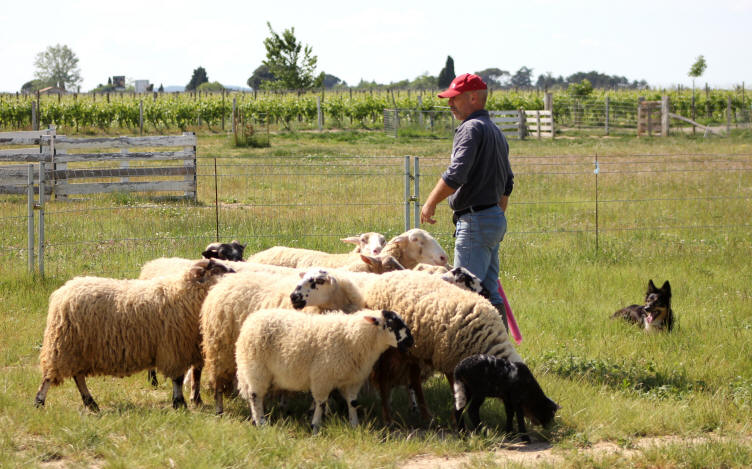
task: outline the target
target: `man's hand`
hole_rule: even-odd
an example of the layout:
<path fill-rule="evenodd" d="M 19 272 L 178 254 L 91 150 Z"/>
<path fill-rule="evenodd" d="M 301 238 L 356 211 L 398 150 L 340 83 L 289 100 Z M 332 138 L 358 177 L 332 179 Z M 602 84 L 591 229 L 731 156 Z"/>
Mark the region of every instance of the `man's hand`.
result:
<path fill-rule="evenodd" d="M 437 220 L 433 219 L 435 211 L 435 206 L 427 203 L 422 206 L 420 214 L 420 222 L 423 223 L 435 224 Z"/>

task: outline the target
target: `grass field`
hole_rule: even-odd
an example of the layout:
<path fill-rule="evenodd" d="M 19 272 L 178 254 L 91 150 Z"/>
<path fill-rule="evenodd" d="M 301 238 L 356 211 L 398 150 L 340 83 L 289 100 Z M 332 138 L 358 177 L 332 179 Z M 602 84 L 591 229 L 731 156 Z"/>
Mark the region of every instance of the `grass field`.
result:
<path fill-rule="evenodd" d="M 307 398 L 294 399 L 287 414 L 273 407 L 271 425 L 259 430 L 250 424 L 248 405 L 240 400 L 226 401 L 224 417 L 214 417 L 211 398 L 204 389 L 205 406 L 176 412 L 170 406 L 171 385 L 162 378 L 158 389 L 151 389 L 143 372 L 124 379 L 97 376 L 88 380 L 90 388 L 102 411 L 97 415 L 85 411 L 72 380 L 50 391 L 45 410 L 31 406 L 40 380 L 38 361 L 49 294 L 71 277 L 85 273 L 122 277 L 135 276 L 145 260 L 164 255 L 196 257 L 215 231 L 213 157 L 221 169 L 216 196 L 222 204 L 222 237 L 240 236 L 249 253 L 273 244 L 292 244 L 342 252 L 348 248 L 337 240 L 341 235 L 373 230 L 395 235 L 402 230 L 402 155 L 421 156 L 421 195 L 424 199 L 444 166 L 451 144 L 449 140 L 393 139 L 375 132 L 273 134 L 270 148 L 234 149 L 225 135 L 199 136 L 199 202 L 195 204 L 131 195 L 102 196 L 89 201 L 49 202 L 47 277 L 27 275 L 24 257 L 25 232 L 25 198 L 0 197 L 2 249 L 0 344 L 0 467 L 483 467 L 539 465 L 561 467 L 749 467 L 752 463 L 752 250 L 749 216 L 752 211 L 752 134 L 741 132 L 725 138 L 594 138 L 511 141 L 512 164 L 517 176 L 509 212 L 509 232 L 501 247 L 502 280 L 525 339 L 518 348 L 547 394 L 562 406 L 552 429 L 535 428 L 535 444 L 523 449 L 503 434 L 504 412 L 501 403 L 488 401 L 480 412 L 488 430 L 465 438 L 450 431 L 451 393 L 445 380 L 435 375 L 424 386 L 435 420 L 424 428 L 408 410 L 404 389 L 394 393 L 399 424 L 389 429 L 381 424 L 378 397 L 364 396 L 362 426 L 351 430 L 342 411 L 326 419 L 321 434 L 310 436 Z M 642 300 L 648 280 L 671 282 L 677 326 L 672 334 L 647 335 L 626 324 L 608 319 L 614 310 Z M 446 203 L 439 206 L 439 224 L 427 227 L 451 254 L 452 238 Z M 598 236 L 596 241 L 593 160 L 598 156 Z M 295 205 L 312 193 L 316 204 Z M 330 208 L 327 195 L 339 201 Z"/>

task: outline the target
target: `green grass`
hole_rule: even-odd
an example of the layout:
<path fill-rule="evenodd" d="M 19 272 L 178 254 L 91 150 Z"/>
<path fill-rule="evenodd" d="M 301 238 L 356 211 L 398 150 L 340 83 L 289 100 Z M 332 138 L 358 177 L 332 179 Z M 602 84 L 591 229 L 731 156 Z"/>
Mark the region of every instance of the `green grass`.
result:
<path fill-rule="evenodd" d="M 739 133 L 727 138 L 625 138 L 511 142 L 516 185 L 509 211 L 509 231 L 500 251 L 501 279 L 525 338 L 518 348 L 548 395 L 562 406 L 552 429 L 534 428 L 536 437 L 553 445 L 538 462 L 554 467 L 748 467 L 752 462 L 752 320 L 750 210 L 749 158 L 728 162 L 699 155 L 752 154 L 749 135 Z M 199 136 L 199 203 L 124 194 L 47 204 L 46 278 L 25 274 L 25 199 L 5 195 L 0 201 L 1 264 L 0 389 L 0 467 L 92 466 L 113 467 L 396 467 L 419 455 L 460 458 L 471 467 L 495 467 L 505 461 L 504 418 L 503 405 L 491 399 L 480 412 L 489 431 L 463 439 L 450 431 L 451 393 L 445 379 L 435 375 L 424 387 L 435 421 L 427 430 L 409 413 L 405 391 L 395 391 L 396 428 L 382 426 L 377 396 L 363 398 L 363 427 L 351 430 L 342 411 L 326 419 L 321 435 L 310 436 L 307 398 L 294 398 L 287 410 L 272 406 L 272 425 L 258 430 L 249 423 L 249 406 L 240 400 L 228 400 L 224 417 L 215 418 L 210 395 L 204 389 L 205 407 L 174 412 L 170 406 L 171 385 L 162 379 L 158 389 L 151 389 L 143 372 L 127 378 L 93 377 L 88 384 L 102 411 L 98 416 L 85 411 L 72 381 L 50 390 L 45 410 L 33 409 L 32 402 L 40 380 L 38 361 L 49 294 L 69 278 L 82 273 L 132 278 L 147 259 L 168 255 L 195 257 L 215 233 L 213 155 L 218 157 L 221 238 L 239 237 L 250 253 L 278 243 L 343 252 L 349 249 L 338 237 L 375 229 L 391 236 L 402 231 L 403 155 L 421 155 L 421 193 L 424 198 L 445 165 L 451 142 L 426 139 L 398 139 L 371 132 L 273 134 L 270 148 L 236 148 L 224 134 Z M 671 335 L 648 335 L 608 316 L 619 307 L 642 301 L 648 280 L 671 282 L 678 325 Z M 428 227 L 451 254 L 452 239 L 448 208 L 441 204 L 438 225 Z M 593 157 L 597 153 L 601 162 L 598 248 L 595 239 Z M 596 451 L 605 442 L 616 443 L 619 453 Z M 576 173 L 551 170 L 551 162 Z"/>

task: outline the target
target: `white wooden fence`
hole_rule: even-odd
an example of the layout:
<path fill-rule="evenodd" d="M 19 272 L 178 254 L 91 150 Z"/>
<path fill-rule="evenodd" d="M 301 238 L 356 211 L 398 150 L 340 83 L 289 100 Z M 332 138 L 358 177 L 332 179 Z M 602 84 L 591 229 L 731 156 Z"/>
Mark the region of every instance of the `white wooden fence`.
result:
<path fill-rule="evenodd" d="M 45 193 L 60 198 L 76 195 L 119 192 L 182 192 L 183 197 L 196 200 L 196 135 L 191 133 L 173 136 L 72 138 L 55 134 L 53 129 L 40 135 L 40 131 L 5 133 L 0 133 L 0 144 L 15 145 L 36 144 L 36 148 L 13 148 L 0 150 L 0 161 L 19 163 L 38 163 L 45 166 L 41 176 L 45 182 Z M 0 194 L 26 193 L 28 169 L 24 165 L 0 166 Z M 35 176 L 35 183 L 39 182 L 39 172 Z"/>
<path fill-rule="evenodd" d="M 521 140 L 529 136 L 534 136 L 537 138 L 553 138 L 554 134 L 554 127 L 552 111 L 548 110 L 528 110 L 521 109 L 517 110 L 488 111 L 493 122 L 503 131 L 511 133 L 516 133 Z"/>

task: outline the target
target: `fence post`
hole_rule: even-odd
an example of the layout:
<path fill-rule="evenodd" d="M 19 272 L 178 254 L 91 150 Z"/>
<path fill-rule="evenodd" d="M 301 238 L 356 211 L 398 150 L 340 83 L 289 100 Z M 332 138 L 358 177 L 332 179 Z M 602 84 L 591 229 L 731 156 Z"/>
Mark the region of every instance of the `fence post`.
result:
<path fill-rule="evenodd" d="M 730 95 L 727 99 L 727 126 L 726 124 L 727 131 L 727 135 L 730 133 L 732 109 L 732 101 Z"/>
<path fill-rule="evenodd" d="M 525 138 L 526 132 L 526 117 L 524 109 L 519 107 L 518 112 L 518 135 L 521 141 Z"/>
<path fill-rule="evenodd" d="M 415 156 L 414 159 L 414 194 L 413 198 L 414 204 L 414 228 L 420 228 L 420 213 L 421 209 L 420 198 L 420 184 L 419 161 L 419 157 Z"/>
<path fill-rule="evenodd" d="M 669 133 L 669 112 L 670 108 L 669 103 L 669 96 L 662 96 L 661 103 L 661 137 L 668 137 Z"/>
<path fill-rule="evenodd" d="M 595 233 L 596 241 L 595 239 L 596 249 L 596 255 L 599 248 L 599 224 L 598 201 L 598 183 L 599 167 L 597 153 L 595 153 L 595 167 L 594 171 L 595 179 Z"/>
<path fill-rule="evenodd" d="M 27 173 L 27 214 L 28 218 L 27 223 L 28 230 L 27 231 L 28 265 L 29 273 L 33 273 L 34 269 L 34 195 L 33 164 L 28 164 Z"/>
<path fill-rule="evenodd" d="M 190 159 L 184 159 L 183 161 L 184 167 L 192 167 L 192 174 L 185 174 L 185 181 L 192 181 L 192 192 L 187 190 L 184 194 L 185 197 L 191 197 L 194 201 L 197 201 L 197 180 L 196 182 L 197 174 L 196 147 L 194 143 L 194 146 L 183 147 L 185 152 L 190 152 Z M 183 132 L 183 136 L 193 136 L 195 141 L 195 132 Z"/>
<path fill-rule="evenodd" d="M 395 107 L 394 112 L 394 116 L 393 120 L 394 124 L 394 137 L 396 138 L 398 137 L 399 119 L 398 111 Z"/>
<path fill-rule="evenodd" d="M 45 231 L 44 222 L 45 214 L 44 209 L 45 187 L 45 162 L 40 160 L 39 169 L 39 179 L 38 183 L 39 197 L 38 211 L 39 209 L 38 224 L 38 266 L 39 274 L 44 278 L 44 248 L 45 236 L 44 238 Z"/>
<path fill-rule="evenodd" d="M 610 97 L 606 95 L 605 100 L 605 135 L 607 136 L 609 135 L 610 113 Z"/>
<path fill-rule="evenodd" d="M 544 110 L 553 112 L 553 94 L 550 92 L 546 92 L 544 96 Z"/>
<path fill-rule="evenodd" d="M 417 96 L 417 104 L 418 110 L 417 108 L 418 114 L 418 122 L 421 129 L 422 131 L 424 127 L 424 122 L 422 110 L 422 95 Z"/>
<path fill-rule="evenodd" d="M 140 100 L 139 109 L 139 135 L 142 136 L 143 134 L 143 99 Z"/>
<path fill-rule="evenodd" d="M 318 95 L 316 98 L 317 116 L 318 125 L 318 129 L 321 133 L 322 130 L 323 124 L 323 117 L 321 107 L 321 99 Z"/>
<path fill-rule="evenodd" d="M 237 136 L 236 121 L 237 97 L 233 97 L 232 106 L 232 118 L 231 123 L 233 131 L 233 133 L 235 136 L 235 140 L 237 143 Z"/>
<path fill-rule="evenodd" d="M 410 181 L 411 177 L 410 172 L 410 156 L 405 156 L 405 164 L 404 197 L 404 231 L 408 231 L 410 228 Z"/>
<path fill-rule="evenodd" d="M 32 101 L 31 116 L 31 120 L 32 130 L 39 130 L 38 127 L 38 123 L 37 116 L 38 112 L 37 107 L 37 103 L 36 101 Z"/>

